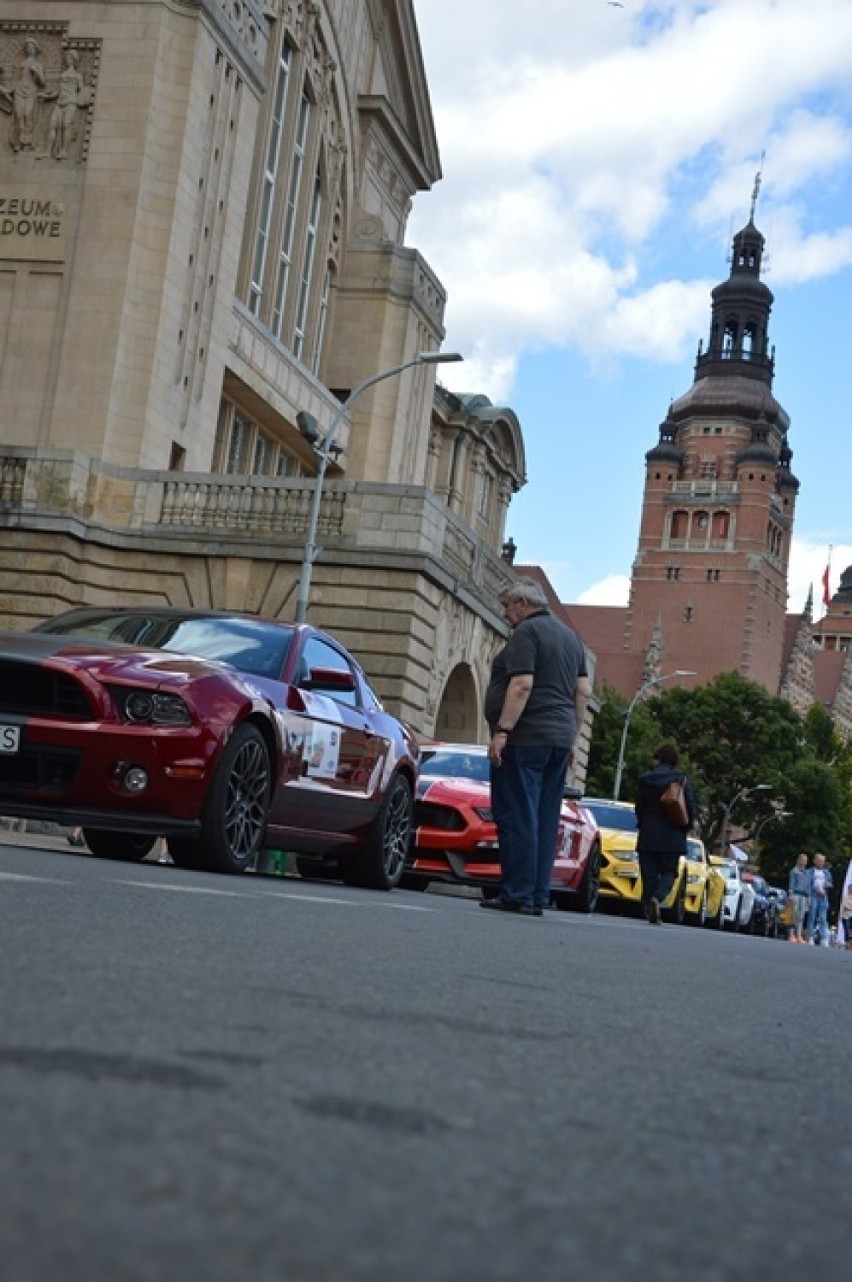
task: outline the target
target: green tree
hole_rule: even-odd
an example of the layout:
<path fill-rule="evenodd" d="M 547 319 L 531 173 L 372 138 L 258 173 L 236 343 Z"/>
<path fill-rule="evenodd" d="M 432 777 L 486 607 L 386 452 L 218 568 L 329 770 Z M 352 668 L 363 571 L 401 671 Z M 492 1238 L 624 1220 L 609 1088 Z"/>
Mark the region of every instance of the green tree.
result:
<path fill-rule="evenodd" d="M 835 881 L 842 881 L 847 859 L 843 852 L 842 831 L 843 807 L 843 790 L 841 781 L 833 766 L 810 755 L 803 755 L 790 769 L 785 779 L 784 809 L 791 812 L 788 818 L 771 825 L 771 838 L 768 829 L 763 829 L 769 840 L 761 844 L 760 862 L 761 872 L 771 881 L 786 887 L 788 872 L 796 857 L 802 851 L 811 855 L 819 851 L 825 853 Z"/>
<path fill-rule="evenodd" d="M 665 688 L 635 704 L 627 735 L 621 796 L 626 799 L 634 798 L 636 777 L 650 765 L 654 748 L 663 741 L 675 742 L 695 788 L 701 835 L 709 850 L 718 850 L 724 836 L 727 812 L 731 828 L 746 845 L 757 832 L 760 868 L 771 881 L 786 887 L 787 872 L 799 851 L 826 853 L 838 892 L 852 851 L 852 744 L 844 745 L 824 707 L 815 704 L 803 718 L 786 702 L 736 673 L 725 673 L 698 689 Z M 611 796 L 627 702 L 609 687 L 604 692 L 591 743 L 587 792 Z"/>
<path fill-rule="evenodd" d="M 590 795 L 609 797 L 613 795 L 615 774 L 628 703 L 609 686 L 605 686 L 593 725 L 586 784 L 586 792 Z M 620 794 L 621 800 L 632 800 L 635 796 L 635 782 L 641 772 L 649 768 L 654 750 L 660 740 L 659 729 L 646 701 L 639 701 L 634 707 L 628 728 Z"/>
<path fill-rule="evenodd" d="M 735 673 L 723 673 L 696 690 L 671 689 L 660 693 L 653 702 L 655 715 L 663 736 L 674 740 L 689 758 L 698 800 L 702 835 L 709 848 L 717 847 L 725 834 L 726 810 L 739 797 L 730 815 L 731 825 L 749 832 L 775 809 L 785 805 L 785 777 L 803 754 L 811 755 L 802 719 L 784 699 L 770 695 L 763 687 Z M 762 784 L 770 788 L 742 795 Z"/>

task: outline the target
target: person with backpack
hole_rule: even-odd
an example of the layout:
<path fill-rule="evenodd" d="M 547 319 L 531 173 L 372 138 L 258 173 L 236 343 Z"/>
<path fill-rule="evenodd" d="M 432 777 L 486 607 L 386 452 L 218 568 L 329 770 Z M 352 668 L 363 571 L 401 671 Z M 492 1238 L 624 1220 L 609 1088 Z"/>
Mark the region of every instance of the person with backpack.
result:
<path fill-rule="evenodd" d="M 638 829 L 637 849 L 642 879 L 642 903 L 646 918 L 652 924 L 661 924 L 661 906 L 671 891 L 677 876 L 680 857 L 687 853 L 687 834 L 694 824 L 696 816 L 694 793 L 688 776 L 677 768 L 679 754 L 674 744 L 664 743 L 654 753 L 654 766 L 639 777 L 635 807 Z M 680 793 L 681 811 L 676 813 L 675 796 Z"/>

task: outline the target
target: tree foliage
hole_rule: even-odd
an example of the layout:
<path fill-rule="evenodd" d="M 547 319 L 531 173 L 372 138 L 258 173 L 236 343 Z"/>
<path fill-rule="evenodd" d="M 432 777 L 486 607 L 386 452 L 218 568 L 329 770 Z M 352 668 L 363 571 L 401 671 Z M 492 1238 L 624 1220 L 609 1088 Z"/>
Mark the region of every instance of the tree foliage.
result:
<path fill-rule="evenodd" d="M 700 833 L 709 850 L 717 850 L 730 834 L 746 845 L 758 834 L 752 853 L 759 858 L 761 870 L 772 881 L 786 886 L 787 871 L 798 853 L 824 851 L 839 884 L 852 850 L 852 747 L 842 743 L 826 710 L 817 704 L 803 718 L 785 701 L 736 673 L 725 673 L 695 690 L 667 688 L 635 704 L 627 732 L 621 797 L 634 798 L 637 776 L 651 766 L 654 748 L 663 741 L 675 742 L 695 787 Z M 627 703 L 609 687 L 604 692 L 591 743 L 587 792 L 611 795 Z"/>

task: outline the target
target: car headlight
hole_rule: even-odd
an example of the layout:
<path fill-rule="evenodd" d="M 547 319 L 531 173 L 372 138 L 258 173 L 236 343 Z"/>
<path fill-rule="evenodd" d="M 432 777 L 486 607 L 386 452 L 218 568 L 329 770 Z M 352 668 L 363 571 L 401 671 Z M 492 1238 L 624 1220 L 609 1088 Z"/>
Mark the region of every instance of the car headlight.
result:
<path fill-rule="evenodd" d="M 127 689 L 114 689 L 113 693 L 120 712 L 124 719 L 132 724 L 174 726 L 191 726 L 192 718 L 189 708 L 181 697 L 171 694 L 164 694 L 156 691 Z"/>
<path fill-rule="evenodd" d="M 478 817 L 484 821 L 489 822 L 494 822 L 492 810 L 489 808 L 481 807 L 475 807 L 474 810 Z"/>

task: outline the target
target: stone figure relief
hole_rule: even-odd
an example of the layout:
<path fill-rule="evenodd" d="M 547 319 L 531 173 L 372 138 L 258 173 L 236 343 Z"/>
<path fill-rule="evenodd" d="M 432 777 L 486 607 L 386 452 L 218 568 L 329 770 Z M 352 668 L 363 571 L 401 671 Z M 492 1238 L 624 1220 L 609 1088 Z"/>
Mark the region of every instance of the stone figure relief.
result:
<path fill-rule="evenodd" d="M 67 159 L 68 146 L 76 140 L 78 132 L 80 109 L 88 104 L 88 92 L 79 69 L 79 55 L 74 49 L 67 49 L 64 54 L 63 69 L 59 78 L 59 86 L 51 114 L 48 137 L 48 152 L 55 160 Z"/>
<path fill-rule="evenodd" d="M 66 42 L 64 25 L 40 25 L 37 35 L 22 31 L 20 24 L 0 24 L 0 137 L 6 120 L 6 142 L 12 153 L 40 161 L 77 162 L 85 159 L 99 53 L 98 41 Z"/>
<path fill-rule="evenodd" d="M 2 92 L 8 104 L 12 119 L 9 135 L 10 146 L 14 152 L 33 148 L 34 127 L 38 102 L 46 96 L 46 79 L 39 47 L 35 39 L 27 38 L 24 42 L 22 55 L 16 68 L 10 88 L 3 88 Z"/>

